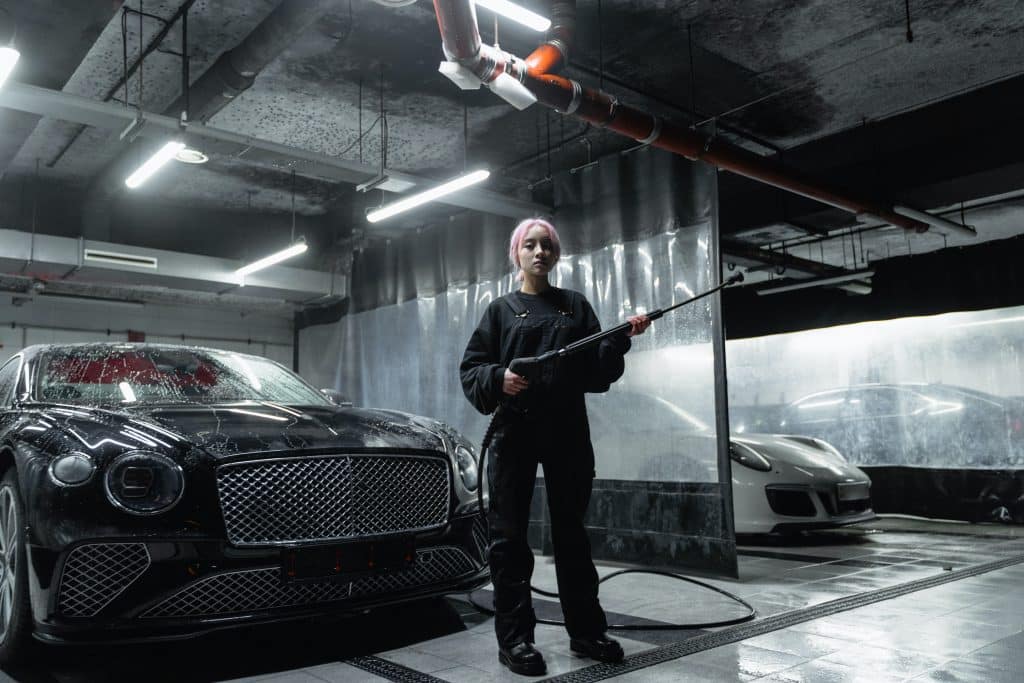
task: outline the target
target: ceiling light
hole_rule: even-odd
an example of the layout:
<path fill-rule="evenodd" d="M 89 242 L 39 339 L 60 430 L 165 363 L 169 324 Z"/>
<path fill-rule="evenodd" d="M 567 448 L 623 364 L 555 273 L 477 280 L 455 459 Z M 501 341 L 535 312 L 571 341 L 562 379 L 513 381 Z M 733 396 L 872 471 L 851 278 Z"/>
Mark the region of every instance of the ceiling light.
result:
<path fill-rule="evenodd" d="M 20 57 L 20 53 L 15 49 L 11 47 L 0 47 L 0 85 L 1 87 L 13 70 Z"/>
<path fill-rule="evenodd" d="M 309 248 L 304 241 L 300 241 L 283 250 L 252 263 L 241 268 L 236 271 L 236 275 L 243 278 L 247 275 L 275 264 L 305 252 Z"/>
<path fill-rule="evenodd" d="M 550 20 L 507 0 L 475 0 L 476 5 L 485 8 L 537 31 L 547 31 L 551 25 Z"/>
<path fill-rule="evenodd" d="M 489 170 L 478 170 L 459 177 L 433 188 L 382 207 L 367 214 L 367 220 L 372 223 L 378 222 L 423 204 L 455 192 L 477 183 L 481 182 L 489 177 Z"/>
<path fill-rule="evenodd" d="M 198 150 L 185 147 L 179 150 L 175 156 L 175 160 L 185 163 L 192 164 L 203 164 L 208 162 L 209 157 L 200 151 Z"/>
<path fill-rule="evenodd" d="M 790 284 L 773 287 L 757 290 L 757 295 L 766 295 L 807 288 L 839 284 L 869 278 L 874 274 L 874 270 L 863 270 L 832 277 L 808 279 Z"/>
<path fill-rule="evenodd" d="M 185 147 L 184 143 L 176 141 L 171 141 L 166 144 L 153 155 L 125 180 L 125 184 L 130 188 L 137 188 L 175 156 Z"/>

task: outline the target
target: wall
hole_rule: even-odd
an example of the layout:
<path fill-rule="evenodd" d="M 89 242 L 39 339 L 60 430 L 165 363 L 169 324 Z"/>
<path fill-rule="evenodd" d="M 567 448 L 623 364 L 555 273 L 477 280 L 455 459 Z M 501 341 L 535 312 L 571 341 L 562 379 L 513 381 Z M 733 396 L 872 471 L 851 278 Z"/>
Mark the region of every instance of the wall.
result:
<path fill-rule="evenodd" d="M 147 342 L 156 342 L 207 346 L 264 356 L 291 367 L 293 342 L 291 319 L 255 314 L 246 314 L 203 307 L 187 307 L 151 305 L 135 306 L 117 303 L 95 302 L 71 302 L 46 300 L 41 297 L 18 306 L 12 305 L 10 295 L 0 298 L 0 354 L 5 360 L 27 345 L 46 343 L 67 343 L 128 340 L 127 329 L 145 333 Z"/>

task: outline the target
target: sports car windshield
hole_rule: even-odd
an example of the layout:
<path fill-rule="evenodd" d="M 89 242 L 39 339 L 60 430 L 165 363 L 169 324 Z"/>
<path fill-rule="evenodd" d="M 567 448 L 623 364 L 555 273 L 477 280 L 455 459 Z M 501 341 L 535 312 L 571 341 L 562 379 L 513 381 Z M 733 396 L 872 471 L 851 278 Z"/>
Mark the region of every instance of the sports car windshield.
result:
<path fill-rule="evenodd" d="M 331 405 L 328 399 L 291 372 L 266 359 L 223 351 L 180 348 L 96 346 L 60 348 L 47 353 L 39 363 L 34 392 L 35 400 L 91 405 L 121 404 L 214 403 L 249 400 L 268 401 L 288 405 Z"/>

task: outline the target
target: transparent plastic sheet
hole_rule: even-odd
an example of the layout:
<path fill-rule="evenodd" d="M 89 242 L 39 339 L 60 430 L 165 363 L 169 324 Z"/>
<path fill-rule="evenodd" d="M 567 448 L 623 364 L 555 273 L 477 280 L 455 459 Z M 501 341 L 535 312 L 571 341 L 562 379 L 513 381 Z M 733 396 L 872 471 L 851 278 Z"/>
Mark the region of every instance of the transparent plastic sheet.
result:
<path fill-rule="evenodd" d="M 827 440 L 872 477 L 876 511 L 962 519 L 1024 521 L 1024 307 L 872 322 L 727 342 L 731 428 L 735 431 L 805 434 Z"/>
<path fill-rule="evenodd" d="M 443 293 L 345 316 L 339 323 L 304 329 L 300 339 L 303 376 L 323 386 L 337 388 L 358 405 L 390 408 L 431 416 L 447 421 L 478 443 L 488 419 L 475 411 L 463 395 L 457 370 L 463 351 L 487 304 L 515 285 L 511 274 L 500 279 L 449 288 Z M 627 358 L 627 373 L 607 394 L 587 396 L 599 478 L 650 481 L 717 482 L 710 303 L 703 301 L 667 315 L 636 341 Z M 554 285 L 581 291 L 589 299 L 604 327 L 616 324 L 633 314 L 668 306 L 712 286 L 709 254 L 710 222 L 623 244 L 618 242 L 585 254 L 564 255 L 552 277 Z"/>

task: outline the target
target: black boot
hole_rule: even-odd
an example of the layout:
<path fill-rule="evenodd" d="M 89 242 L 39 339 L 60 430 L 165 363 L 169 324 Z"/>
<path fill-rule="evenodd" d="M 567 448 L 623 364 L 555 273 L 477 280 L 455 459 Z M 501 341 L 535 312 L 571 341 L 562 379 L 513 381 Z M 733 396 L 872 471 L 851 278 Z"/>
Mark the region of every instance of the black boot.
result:
<path fill-rule="evenodd" d="M 514 673 L 530 676 L 537 676 L 546 674 L 546 665 L 542 654 L 529 642 L 520 642 L 509 648 L 499 647 L 499 662 L 507 667 Z"/>
<path fill-rule="evenodd" d="M 623 649 L 617 641 L 604 634 L 593 638 L 570 638 L 570 648 L 574 653 L 606 663 L 617 663 L 622 661 L 624 657 Z"/>

